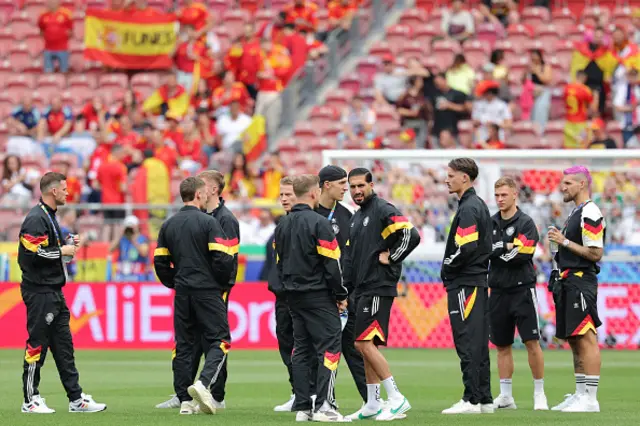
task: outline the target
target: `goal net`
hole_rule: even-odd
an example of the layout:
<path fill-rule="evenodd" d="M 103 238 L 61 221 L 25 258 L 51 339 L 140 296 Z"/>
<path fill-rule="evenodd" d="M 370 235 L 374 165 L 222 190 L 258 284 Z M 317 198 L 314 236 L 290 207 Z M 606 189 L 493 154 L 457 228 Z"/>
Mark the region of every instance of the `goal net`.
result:
<path fill-rule="evenodd" d="M 450 343 L 448 328 L 441 329 L 447 317 L 446 297 L 441 286 L 423 284 L 440 284 L 439 273 L 450 222 L 457 207 L 457 197 L 448 193 L 445 182 L 448 161 L 454 158 L 469 157 L 477 161 L 480 172 L 475 184 L 476 191 L 485 200 L 493 215 L 497 210 L 494 198 L 494 182 L 505 174 L 512 177 L 520 184 L 519 207 L 535 220 L 542 238 L 536 250 L 535 261 L 538 274 L 541 320 L 552 328 L 553 304 L 546 293 L 546 283 L 550 268 L 550 257 L 546 240 L 546 231 L 549 225 L 561 227 L 573 207 L 572 203 L 563 203 L 559 188 L 563 170 L 574 165 L 586 165 L 593 175 L 592 200 L 600 207 L 608 224 L 606 256 L 602 264 L 601 282 L 618 283 L 620 271 L 626 271 L 626 283 L 640 283 L 640 213 L 635 213 L 640 207 L 640 150 L 497 150 L 489 151 L 467 150 L 446 151 L 412 150 L 328 150 L 323 152 L 323 165 L 334 164 L 350 170 L 356 167 L 367 167 L 373 172 L 376 192 L 382 197 L 395 204 L 414 224 L 421 234 L 421 243 L 404 264 L 403 279 L 399 288 L 402 297 L 398 298 L 394 314 L 397 318 L 392 322 L 402 345 L 414 347 L 445 347 Z M 623 328 L 608 330 L 622 335 L 628 331 Z M 627 295 L 640 300 L 639 294 Z M 346 203 L 354 205 L 347 195 Z"/>

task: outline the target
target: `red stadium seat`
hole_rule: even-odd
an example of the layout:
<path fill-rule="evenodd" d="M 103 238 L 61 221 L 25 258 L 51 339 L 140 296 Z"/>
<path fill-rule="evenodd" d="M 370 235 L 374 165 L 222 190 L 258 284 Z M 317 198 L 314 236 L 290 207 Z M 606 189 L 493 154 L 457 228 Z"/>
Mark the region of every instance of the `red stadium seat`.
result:
<path fill-rule="evenodd" d="M 564 98 L 564 86 L 552 89 L 552 96 L 550 112 L 550 120 L 556 120 L 563 119 L 566 114 L 566 104 Z"/>
<path fill-rule="evenodd" d="M 560 40 L 556 45 L 555 52 L 555 56 L 562 65 L 568 69 L 570 65 L 572 59 L 574 48 L 574 42 L 566 40 Z"/>
<path fill-rule="evenodd" d="M 27 50 L 33 58 L 38 58 L 41 56 L 44 49 L 44 41 L 41 35 L 33 35 L 27 36 L 24 40 L 25 45 Z"/>
<path fill-rule="evenodd" d="M 440 29 L 431 24 L 427 24 L 414 27 L 413 32 L 414 36 L 414 40 L 422 43 L 426 45 L 430 45 L 433 39 L 441 34 Z"/>
<path fill-rule="evenodd" d="M 42 71 L 44 67 L 43 62 L 43 60 L 39 58 L 35 58 L 37 59 L 33 59 L 22 68 L 22 71 L 26 73 L 40 74 Z"/>
<path fill-rule="evenodd" d="M 385 40 L 391 44 L 399 44 L 406 43 L 412 39 L 413 34 L 412 29 L 409 25 L 403 24 L 396 24 L 398 25 L 393 25 L 387 29 Z"/>
<path fill-rule="evenodd" d="M 334 121 L 340 119 L 340 112 L 331 107 L 324 105 L 320 105 L 312 108 L 312 109 L 309 115 L 310 119 L 317 119 L 321 118 Z"/>
<path fill-rule="evenodd" d="M 580 25 L 572 27 L 568 30 L 567 30 L 565 38 L 567 40 L 576 42 L 580 42 L 584 41 L 585 37 L 585 33 L 587 29 L 586 25 L 581 24 Z"/>
<path fill-rule="evenodd" d="M 331 92 L 326 96 L 325 101 L 325 105 L 332 107 L 340 111 L 349 104 L 349 102 L 353 95 L 352 93 L 341 89 L 336 90 Z"/>
<path fill-rule="evenodd" d="M 26 74 L 16 73 L 6 80 L 5 87 L 8 88 L 20 88 L 21 90 L 28 91 L 35 89 L 36 85 L 35 84 L 35 79 L 33 76 Z"/>
<path fill-rule="evenodd" d="M 525 149 L 539 148 L 541 146 L 540 141 L 540 137 L 537 130 L 537 126 L 531 122 L 526 121 L 524 122 L 514 122 L 512 130 L 512 135 L 504 142 L 509 146 L 514 148 Z"/>
<path fill-rule="evenodd" d="M 377 57 L 366 57 L 360 59 L 356 67 L 356 71 L 361 77 L 365 86 L 370 86 L 372 83 L 376 72 L 378 71 L 380 62 Z"/>
<path fill-rule="evenodd" d="M 490 46 L 486 43 L 476 40 L 471 40 L 466 42 L 463 46 L 463 53 L 467 62 L 471 67 L 476 69 L 489 62 L 489 58 Z"/>
<path fill-rule="evenodd" d="M 483 23 L 476 26 L 476 39 L 490 43 L 492 45 L 497 41 L 498 41 L 501 36 L 498 32 L 499 31 L 498 24 L 488 23 Z"/>
<path fill-rule="evenodd" d="M 351 92 L 355 93 L 359 91 L 361 85 L 362 79 L 360 75 L 356 73 L 351 73 L 341 79 L 339 84 L 339 88 L 347 90 Z"/>
<path fill-rule="evenodd" d="M 32 59 L 30 54 L 27 49 L 25 44 L 21 44 L 12 46 L 9 53 L 9 60 L 15 71 L 23 71 L 32 64 Z"/>
<path fill-rule="evenodd" d="M 68 83 L 68 88 L 75 87 L 83 87 L 89 89 L 94 89 L 97 85 L 97 81 L 95 76 L 90 74 L 73 74 L 69 76 Z"/>
<path fill-rule="evenodd" d="M 628 28 L 632 22 L 633 18 L 632 19 L 631 9 L 628 7 L 619 7 L 614 10 L 613 17 L 613 23 L 617 26 L 621 26 L 624 28 Z"/>
<path fill-rule="evenodd" d="M 209 0 L 208 3 L 208 8 L 214 16 L 219 16 L 225 11 L 231 8 L 232 6 L 230 1 L 228 0 Z"/>
<path fill-rule="evenodd" d="M 375 100 L 375 89 L 371 88 L 369 89 L 363 89 L 358 93 L 360 97 L 365 104 L 372 104 Z"/>
<path fill-rule="evenodd" d="M 143 91 L 155 90 L 160 84 L 160 80 L 157 74 L 151 73 L 140 73 L 134 75 L 131 79 L 131 86 L 134 90 Z"/>
<path fill-rule="evenodd" d="M 369 54 L 374 56 L 381 57 L 388 55 L 395 55 L 395 52 L 393 48 L 388 42 L 384 41 L 379 41 L 374 43 L 370 49 Z"/>
<path fill-rule="evenodd" d="M 608 122 L 606 128 L 607 132 L 612 139 L 616 142 L 618 148 L 624 148 L 623 143 L 622 136 L 623 126 L 617 120 L 613 120 Z"/>
<path fill-rule="evenodd" d="M 530 52 L 535 50 L 539 50 L 543 52 L 543 54 L 548 54 L 552 52 L 554 46 L 545 44 L 542 42 L 536 39 L 532 39 L 525 42 L 524 45 L 525 52 Z"/>
<path fill-rule="evenodd" d="M 553 24 L 549 24 L 545 25 L 541 25 L 536 28 L 536 39 L 545 45 L 554 46 L 560 40 L 564 37 L 564 28 Z"/>
<path fill-rule="evenodd" d="M 245 23 L 248 22 L 248 12 L 244 10 L 240 9 L 231 9 L 224 12 L 223 17 L 223 21 L 225 25 L 228 29 L 230 36 L 233 38 L 242 34 Z"/>
<path fill-rule="evenodd" d="M 277 14 L 277 11 L 270 9 L 259 9 L 254 16 L 253 19 L 255 22 L 256 30 L 258 30 L 266 23 L 272 22 Z"/>
<path fill-rule="evenodd" d="M 427 18 L 427 22 L 437 26 L 440 27 L 443 13 L 443 10 L 439 8 L 433 8 Z"/>
<path fill-rule="evenodd" d="M 11 64 L 9 60 L 3 60 L 5 61 L 0 61 L 0 79 L 2 82 L 0 85 L 4 86 L 5 81 L 11 76 L 12 76 L 14 72 L 14 68 Z"/>
<path fill-rule="evenodd" d="M 98 77 L 98 89 L 105 91 L 122 91 L 126 89 L 128 85 L 128 78 L 126 74 L 109 74 Z"/>
<path fill-rule="evenodd" d="M 558 9 L 553 11 L 552 16 L 552 23 L 563 28 L 567 29 L 575 26 L 576 20 L 573 14 L 569 8 Z"/>
<path fill-rule="evenodd" d="M 513 25 L 508 28 L 507 33 L 507 37 L 509 41 L 511 41 L 516 48 L 523 45 L 527 42 L 531 40 L 531 35 L 526 27 L 522 25 Z"/>
<path fill-rule="evenodd" d="M 74 18 L 73 25 L 73 35 L 75 40 L 82 41 L 84 40 L 85 25 L 84 18 L 78 19 Z"/>
<path fill-rule="evenodd" d="M 568 71 L 568 67 L 561 63 L 555 56 L 547 60 L 552 67 L 553 75 L 552 85 L 556 86 L 557 85 L 563 85 L 567 83 L 569 78 Z"/>
<path fill-rule="evenodd" d="M 517 55 L 517 53 L 519 50 L 511 41 L 507 40 L 497 40 L 493 47 L 494 50 L 503 50 L 505 54 L 505 57 L 509 57 L 509 56 L 513 57 Z"/>
<path fill-rule="evenodd" d="M 42 90 L 42 89 L 47 87 L 51 87 L 57 90 L 65 90 L 67 84 L 65 76 L 62 74 L 43 74 L 37 78 L 36 86 L 38 87 L 38 90 Z"/>
<path fill-rule="evenodd" d="M 443 66 L 449 66 L 453 61 L 454 56 L 461 51 L 459 43 L 455 41 L 451 40 L 438 40 L 433 43 L 432 47 L 432 51 L 433 55 L 437 58 L 438 62 L 442 64 L 447 64 Z"/>
<path fill-rule="evenodd" d="M 422 9 L 414 8 L 410 8 L 403 11 L 398 22 L 399 24 L 406 25 L 414 29 L 427 23 L 427 13 Z"/>
<path fill-rule="evenodd" d="M 398 50 L 398 56 L 406 60 L 413 57 L 418 58 L 425 57 L 429 52 L 429 45 L 426 45 L 418 41 L 410 41 L 408 40 L 401 44 Z"/>
<path fill-rule="evenodd" d="M 421 65 L 429 70 L 433 73 L 444 71 L 448 65 L 446 64 L 442 64 L 438 62 L 437 58 L 436 58 L 432 56 L 427 56 L 422 58 L 421 59 Z"/>
<path fill-rule="evenodd" d="M 318 22 L 318 27 L 319 31 L 328 30 L 328 22 L 329 14 L 327 9 L 318 9 L 316 13 L 316 18 Z"/>
<path fill-rule="evenodd" d="M 309 148 L 313 151 L 318 151 L 320 152 L 324 150 L 334 149 L 338 149 L 338 144 L 335 138 L 321 138 L 312 142 Z"/>
<path fill-rule="evenodd" d="M 586 7 L 583 11 L 581 18 L 581 23 L 586 26 L 592 28 L 596 27 L 602 18 L 602 16 L 608 16 L 608 9 L 604 8 L 600 8 L 598 5 L 593 7 Z"/>
<path fill-rule="evenodd" d="M 542 7 L 532 7 L 527 7 L 522 11 L 521 16 L 521 23 L 535 27 L 541 25 L 548 22 L 550 18 L 550 13 L 548 8 Z"/>
<path fill-rule="evenodd" d="M 458 122 L 458 130 L 460 142 L 463 147 L 469 147 L 473 145 L 474 135 L 474 126 L 472 121 L 468 120 L 463 120 Z"/>
<path fill-rule="evenodd" d="M 322 127 L 318 128 L 318 134 L 324 138 L 336 138 L 342 132 L 343 128 L 342 124 L 339 122 L 330 122 L 328 123 L 323 123 Z"/>
<path fill-rule="evenodd" d="M 38 35 L 39 31 L 32 21 L 31 22 L 27 16 L 26 20 L 24 17 L 28 15 L 19 14 L 23 16 L 17 18 L 15 14 L 8 27 L 12 32 L 17 40 L 22 40 L 28 36 L 33 35 Z"/>

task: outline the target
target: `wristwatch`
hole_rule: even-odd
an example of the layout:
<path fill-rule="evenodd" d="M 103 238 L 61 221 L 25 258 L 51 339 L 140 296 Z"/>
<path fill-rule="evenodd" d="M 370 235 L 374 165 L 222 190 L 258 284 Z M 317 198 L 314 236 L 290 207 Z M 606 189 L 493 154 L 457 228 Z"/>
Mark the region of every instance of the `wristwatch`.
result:
<path fill-rule="evenodd" d="M 566 247 L 564 248 L 568 247 L 568 246 L 570 242 L 569 240 L 565 238 L 563 242 L 562 243 L 563 247 Z"/>

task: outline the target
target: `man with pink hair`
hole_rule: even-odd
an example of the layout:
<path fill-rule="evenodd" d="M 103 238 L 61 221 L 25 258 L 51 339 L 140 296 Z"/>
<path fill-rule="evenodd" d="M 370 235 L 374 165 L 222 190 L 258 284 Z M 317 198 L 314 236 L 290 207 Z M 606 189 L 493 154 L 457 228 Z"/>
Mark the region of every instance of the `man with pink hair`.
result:
<path fill-rule="evenodd" d="M 597 275 L 600 270 L 598 263 L 603 255 L 606 223 L 600 209 L 590 199 L 592 179 L 589 170 L 583 166 L 575 166 L 565 170 L 561 186 L 564 202 L 574 202 L 576 206 L 567 219 L 561 231 L 550 225 L 548 235 L 558 272 L 557 278 L 552 285 L 556 307 L 556 337 L 568 341 L 573 354 L 576 389 L 575 393 L 568 396 L 563 402 L 551 409 L 566 412 L 600 412 L 597 396 L 601 365 L 601 361 L 596 329 L 601 325 L 597 309 Z"/>

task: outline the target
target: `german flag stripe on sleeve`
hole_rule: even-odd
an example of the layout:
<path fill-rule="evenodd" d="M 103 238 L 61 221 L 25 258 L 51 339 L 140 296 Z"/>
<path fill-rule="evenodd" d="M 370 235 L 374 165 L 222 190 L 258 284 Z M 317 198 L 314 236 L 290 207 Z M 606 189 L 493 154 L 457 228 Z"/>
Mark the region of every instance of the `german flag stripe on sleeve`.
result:
<path fill-rule="evenodd" d="M 208 248 L 209 246 L 209 251 L 219 251 L 228 254 L 232 256 L 238 254 L 239 248 L 239 242 L 238 238 L 231 239 L 219 238 L 215 238 L 215 242 L 209 243 Z"/>
<path fill-rule="evenodd" d="M 338 243 L 336 239 L 329 241 L 319 239 L 318 242 L 317 251 L 320 255 L 337 260 L 339 260 L 341 255 L 340 249 Z"/>
<path fill-rule="evenodd" d="M 21 244 L 28 250 L 35 253 L 39 247 L 47 247 L 49 244 L 47 235 L 37 237 L 27 234 L 23 234 L 20 238 Z"/>
<path fill-rule="evenodd" d="M 170 256 L 170 252 L 169 252 L 168 248 L 159 247 L 154 250 L 154 256 Z"/>
<path fill-rule="evenodd" d="M 536 247 L 535 240 L 527 239 L 524 234 L 520 234 L 515 238 L 513 243 L 518 249 L 518 253 L 529 254 L 534 254 Z"/>
<path fill-rule="evenodd" d="M 413 226 L 406 216 L 393 216 L 389 218 L 392 223 L 383 230 L 381 234 L 384 240 L 392 234 L 402 229 L 412 229 Z"/>
<path fill-rule="evenodd" d="M 458 227 L 456 231 L 455 240 L 456 244 L 460 247 L 464 246 L 466 244 L 477 241 L 479 237 L 477 230 L 477 226 L 475 224 L 466 228 Z"/>
<path fill-rule="evenodd" d="M 596 220 L 593 220 L 587 217 L 584 217 L 583 222 L 583 227 L 582 231 L 583 235 L 592 240 L 596 241 L 602 239 L 604 227 L 603 226 L 603 219 L 602 217 Z"/>

